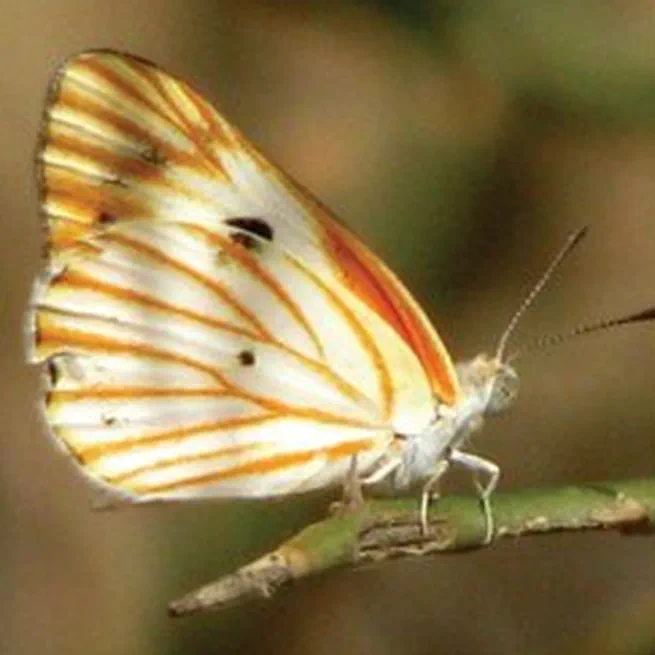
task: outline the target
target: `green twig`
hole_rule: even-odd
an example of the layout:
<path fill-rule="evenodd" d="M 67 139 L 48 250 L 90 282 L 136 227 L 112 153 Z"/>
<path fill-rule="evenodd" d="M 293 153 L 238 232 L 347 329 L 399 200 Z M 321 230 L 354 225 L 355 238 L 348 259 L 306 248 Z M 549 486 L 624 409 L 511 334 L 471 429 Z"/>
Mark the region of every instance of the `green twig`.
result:
<path fill-rule="evenodd" d="M 276 590 L 301 578 L 329 569 L 400 557 L 419 557 L 435 553 L 467 551 L 482 546 L 485 534 L 484 516 L 475 497 L 448 496 L 433 504 L 430 515 L 430 534 L 422 534 L 418 523 L 416 498 L 370 500 L 356 511 L 338 512 L 322 521 L 309 526 L 276 549 L 242 568 L 171 603 L 168 612 L 173 616 L 216 610 L 257 597 L 270 597 Z M 496 529 L 495 538 L 566 531 L 578 531 L 596 529 L 615 529 L 625 534 L 655 532 L 655 480 L 644 479 L 545 489 L 530 489 L 494 494 L 492 501 Z"/>

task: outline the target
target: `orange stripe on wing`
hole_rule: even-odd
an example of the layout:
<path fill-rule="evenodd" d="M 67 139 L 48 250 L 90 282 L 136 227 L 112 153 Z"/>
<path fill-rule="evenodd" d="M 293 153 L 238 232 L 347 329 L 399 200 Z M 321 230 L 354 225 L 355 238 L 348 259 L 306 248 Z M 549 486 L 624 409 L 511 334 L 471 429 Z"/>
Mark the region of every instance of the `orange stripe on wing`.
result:
<path fill-rule="evenodd" d="M 67 217 L 61 217 L 54 214 L 59 209 L 64 213 L 71 208 L 64 205 L 58 206 L 54 204 L 48 204 L 47 210 L 49 214 L 48 219 L 48 247 L 47 254 L 56 256 L 64 252 L 77 255 L 83 252 L 90 256 L 99 254 L 102 249 L 87 241 L 83 241 L 89 232 L 89 225 Z"/>
<path fill-rule="evenodd" d="M 64 69 L 64 75 L 59 79 L 51 106 L 55 106 L 59 102 L 74 102 L 72 98 L 66 95 L 69 91 L 68 85 L 82 84 L 85 90 L 98 96 L 123 97 L 137 108 L 142 108 L 143 116 L 147 119 L 148 114 L 156 115 L 170 130 L 182 134 L 195 145 L 193 160 L 188 159 L 186 164 L 193 162 L 193 168 L 207 171 L 211 175 L 223 181 L 227 179 L 224 169 L 210 147 L 211 140 L 208 136 L 213 128 L 203 129 L 190 122 L 176 99 L 172 98 L 154 66 L 148 62 L 133 56 L 104 52 L 91 52 L 77 58 L 73 64 Z M 163 147 L 162 139 L 154 139 L 155 132 L 162 127 L 154 124 L 150 132 L 123 121 L 114 124 L 124 127 L 128 133 L 147 138 L 143 144 L 153 146 L 153 159 L 159 154 L 177 163 L 186 163 L 181 159 L 182 153 L 172 148 Z M 172 76 L 166 76 L 176 83 L 185 100 L 195 103 L 203 101 L 184 81 Z M 150 88 L 147 93 L 141 90 L 139 82 Z M 161 99 L 161 104 L 153 99 Z M 94 117 L 98 115 L 94 110 Z"/>
<path fill-rule="evenodd" d="M 226 480 L 255 475 L 263 475 L 303 465 L 318 457 L 326 457 L 333 462 L 346 457 L 350 457 L 361 452 L 372 448 L 378 444 L 374 439 L 362 439 L 347 442 L 324 448 L 280 454 L 265 458 L 257 459 L 232 467 L 223 470 L 174 481 L 152 484 L 142 483 L 128 486 L 133 492 L 141 494 L 158 493 L 177 490 L 190 487 L 207 486 Z"/>
<path fill-rule="evenodd" d="M 121 72 L 126 66 L 130 74 L 136 74 L 146 65 L 135 57 L 104 52 L 91 52 L 77 58 L 72 66 L 64 70 L 67 76 L 75 83 L 77 76 L 86 77 L 90 80 L 98 80 L 106 86 L 100 88 L 99 93 L 106 93 L 107 88 L 111 89 L 111 95 L 123 96 L 136 105 L 142 107 L 144 111 L 156 114 L 169 124 L 171 128 L 179 130 L 180 126 L 167 115 L 161 111 L 161 107 L 154 103 L 148 94 L 144 94 L 135 84 L 125 78 Z"/>
<path fill-rule="evenodd" d="M 277 343 L 275 345 L 301 363 L 307 368 L 319 375 L 337 389 L 345 396 L 355 401 L 370 401 L 359 389 L 337 374 L 328 366 L 319 361 L 307 357 L 289 348 L 283 344 Z"/>
<path fill-rule="evenodd" d="M 44 186 L 45 190 L 44 205 L 47 212 L 55 217 L 66 216 L 90 226 L 105 221 L 109 218 L 113 220 L 124 219 L 147 219 L 152 217 L 153 210 L 150 204 L 123 187 L 113 187 L 107 182 L 108 187 L 103 186 L 101 181 L 91 184 L 78 173 L 59 165 L 48 164 L 45 169 Z"/>
<path fill-rule="evenodd" d="M 154 308 L 173 315 L 177 315 L 210 327 L 229 332 L 259 342 L 267 343 L 281 350 L 298 361 L 328 382 L 346 396 L 356 401 L 365 399 L 360 391 L 321 362 L 307 357 L 274 340 L 262 339 L 260 335 L 242 328 L 237 327 L 230 324 L 164 301 L 149 295 L 136 292 L 130 289 L 109 284 L 98 279 L 67 269 L 52 282 L 51 288 L 68 287 L 75 289 L 86 289 L 122 300 Z"/>
<path fill-rule="evenodd" d="M 223 119 L 213 106 L 207 103 L 201 95 L 186 83 L 176 78 L 178 83 L 182 84 L 188 95 L 188 99 L 194 106 L 206 124 L 209 130 L 209 140 L 214 146 L 219 145 L 226 149 L 232 149 L 236 146 L 241 149 L 244 145 L 237 130 Z"/>
<path fill-rule="evenodd" d="M 78 129 L 84 133 L 88 131 L 90 138 L 106 142 L 106 148 L 124 152 L 127 147 L 134 148 L 134 155 L 153 164 L 172 164 L 191 167 L 204 161 L 197 156 L 197 151 L 190 152 L 177 148 L 158 137 L 153 127 L 149 129 L 135 122 L 116 109 L 108 106 L 89 94 L 88 89 L 82 90 L 67 85 L 60 92 L 57 102 L 57 107 L 65 107 L 67 111 L 75 112 L 73 116 L 66 114 L 60 118 L 58 114 L 54 121 L 72 129 Z M 98 133 L 96 126 L 100 127 L 102 132 Z M 112 134 L 118 141 L 112 140 Z"/>
<path fill-rule="evenodd" d="M 230 240 L 215 233 L 197 226 L 189 226 L 190 231 L 201 234 L 211 243 L 218 245 L 232 258 L 272 293 L 307 334 L 317 350 L 320 357 L 324 357 L 324 349 L 319 337 L 302 310 L 294 301 L 281 284 L 263 267 L 255 256 L 246 248 Z"/>
<path fill-rule="evenodd" d="M 141 156 L 136 153 L 126 153 L 116 148 L 90 140 L 83 134 L 73 134 L 73 130 L 52 130 L 45 153 L 46 158 L 51 157 L 53 152 L 59 152 L 63 158 L 53 165 L 66 166 L 66 159 L 70 159 L 70 166 L 79 174 L 84 174 L 84 170 L 79 167 L 86 162 L 89 168 L 104 168 L 107 172 L 106 182 L 118 184 L 122 183 L 121 176 L 129 176 L 138 179 L 140 183 L 156 181 L 161 181 L 163 177 L 163 169 L 159 166 Z"/>
<path fill-rule="evenodd" d="M 165 458 L 133 469 L 120 474 L 104 476 L 105 481 L 112 485 L 129 487 L 129 480 L 133 479 L 145 473 L 164 470 L 170 468 L 183 464 L 193 464 L 209 460 L 220 459 L 237 455 L 243 455 L 269 446 L 265 443 L 254 443 L 236 446 L 226 447 L 208 452 L 189 455 L 181 455 L 174 458 Z"/>
<path fill-rule="evenodd" d="M 330 287 L 324 283 L 322 279 L 307 267 L 299 260 L 287 255 L 288 261 L 293 265 L 314 283 L 319 291 L 323 294 L 334 308 L 346 321 L 370 358 L 377 374 L 382 398 L 383 413 L 386 419 L 390 417 L 393 409 L 393 387 L 389 371 L 380 350 L 374 340 L 361 322 Z"/>
<path fill-rule="evenodd" d="M 279 417 L 269 414 L 254 416 L 233 418 L 197 424 L 183 428 L 170 429 L 143 435 L 138 435 L 134 437 L 122 437 L 120 441 L 112 441 L 94 445 L 79 449 L 78 458 L 83 464 L 90 465 L 99 459 L 108 456 L 119 455 L 137 448 L 150 447 L 180 443 L 188 438 L 211 432 L 227 432 L 255 426 L 261 426 Z"/>
<path fill-rule="evenodd" d="M 91 399 L 111 400 L 153 398 L 180 397 L 198 398 L 207 397 L 234 397 L 232 393 L 224 388 L 214 388 L 210 387 L 194 388 L 123 386 L 99 387 L 94 386 L 86 389 L 70 389 L 50 391 L 49 396 L 50 404 L 72 402 Z"/>
<path fill-rule="evenodd" d="M 203 155 L 204 159 L 221 178 L 226 179 L 225 171 L 214 153 L 213 147 L 220 142 L 227 144 L 223 131 L 217 129 L 213 114 L 210 110 L 199 111 L 199 116 L 208 121 L 206 125 L 202 126 L 189 119 L 189 115 L 185 108 L 180 106 L 179 101 L 171 95 L 169 87 L 163 83 L 161 75 L 156 67 L 149 63 L 129 56 L 126 60 L 137 75 L 152 87 L 154 92 L 162 99 L 175 118 L 178 129 L 195 143 L 199 153 Z M 203 99 L 185 82 L 175 76 L 167 75 L 167 79 L 174 82 L 183 99 L 197 109 L 208 107 Z"/>
<path fill-rule="evenodd" d="M 208 327 L 226 331 L 232 334 L 255 340 L 261 340 L 259 335 L 252 331 L 235 326 L 227 322 L 185 308 L 144 293 L 137 292 L 131 289 L 111 284 L 84 274 L 67 269 L 51 283 L 51 289 L 56 289 L 60 287 L 67 287 L 73 289 L 86 289 L 109 297 L 161 311 L 172 316 L 180 316 Z"/>
<path fill-rule="evenodd" d="M 66 352 L 75 347 L 87 352 L 117 353 L 166 361 L 182 364 L 199 371 L 206 373 L 226 388 L 231 388 L 218 369 L 188 357 L 142 343 L 136 343 L 114 339 L 93 333 L 65 328 L 55 325 L 41 313 L 37 317 L 36 342 L 38 354 L 44 358 Z"/>
<path fill-rule="evenodd" d="M 419 358 L 437 396 L 442 402 L 451 405 L 456 401 L 459 393 L 456 375 L 450 357 L 423 315 L 422 311 L 394 275 L 371 252 L 335 221 L 325 221 L 323 225 L 326 237 L 326 244 L 348 287 L 391 326 Z"/>
<path fill-rule="evenodd" d="M 85 464 L 104 456 L 120 454 L 137 447 L 142 447 L 174 444 L 187 438 L 208 432 L 232 431 L 261 425 L 284 418 L 302 418 L 326 425 L 363 429 L 378 429 L 380 427 L 367 422 L 350 419 L 318 410 L 305 410 L 301 408 L 280 407 L 274 402 L 268 405 L 265 399 L 251 398 L 227 391 L 223 396 L 243 400 L 250 400 L 266 412 L 254 416 L 238 417 L 196 424 L 183 428 L 177 428 L 130 437 L 121 436 L 120 441 L 110 441 L 80 449 L 79 457 Z M 72 392 L 51 392 L 56 402 L 66 401 L 65 395 Z M 68 399 L 72 402 L 85 399 L 85 391 L 78 391 Z M 212 396 L 220 397 L 219 390 Z M 141 398 L 140 394 L 135 394 L 134 398 Z"/>
<path fill-rule="evenodd" d="M 249 323 L 257 332 L 260 338 L 270 342 L 274 340 L 254 313 L 243 306 L 227 288 L 214 279 L 204 276 L 194 269 L 167 255 L 157 248 L 144 243 L 116 233 L 105 234 L 106 239 L 130 249 L 141 255 L 145 256 L 186 275 L 199 282 L 214 293 L 223 301 L 235 310 L 237 314 Z"/>

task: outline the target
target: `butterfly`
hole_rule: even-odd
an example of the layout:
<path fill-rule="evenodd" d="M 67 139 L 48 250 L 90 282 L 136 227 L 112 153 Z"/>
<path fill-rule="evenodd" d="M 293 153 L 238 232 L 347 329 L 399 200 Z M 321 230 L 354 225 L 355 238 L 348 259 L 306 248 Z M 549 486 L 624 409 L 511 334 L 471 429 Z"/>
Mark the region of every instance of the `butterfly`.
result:
<path fill-rule="evenodd" d="M 492 523 L 489 500 L 500 476 L 497 464 L 465 451 L 465 443 L 487 415 L 507 408 L 518 392 L 518 376 L 499 351 L 456 366 L 425 313 L 393 272 L 299 184 L 273 165 L 191 86 L 141 58 L 112 51 L 90 51 L 72 57 L 61 66 L 50 85 L 37 157 L 38 181 L 47 237 L 45 264 L 32 299 L 33 361 L 43 364 L 45 417 L 52 435 L 95 486 L 116 503 L 207 498 L 268 498 L 341 485 L 355 462 L 357 478 L 365 484 L 385 486 L 396 494 L 420 488 L 422 523 L 439 480 L 452 462 L 476 472 L 490 539 Z"/>

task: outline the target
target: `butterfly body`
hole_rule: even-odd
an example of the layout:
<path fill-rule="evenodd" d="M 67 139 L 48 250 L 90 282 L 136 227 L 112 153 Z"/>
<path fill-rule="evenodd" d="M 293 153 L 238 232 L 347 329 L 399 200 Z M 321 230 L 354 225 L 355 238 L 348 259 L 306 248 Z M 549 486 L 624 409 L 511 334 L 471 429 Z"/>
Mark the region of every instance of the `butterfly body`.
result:
<path fill-rule="evenodd" d="M 495 383 L 508 369 L 492 358 L 474 360 L 456 369 L 432 324 L 396 276 L 321 204 L 271 163 L 190 86 L 140 58 L 108 51 L 77 54 L 63 65 L 51 85 L 37 161 L 41 198 L 47 229 L 47 260 L 33 297 L 34 362 L 45 362 L 45 414 L 52 434 L 93 482 L 132 502 L 218 497 L 271 497 L 342 484 L 354 456 L 363 481 L 385 480 L 396 491 L 433 483 L 450 460 L 480 471 L 478 459 L 463 458 L 459 448 L 493 405 Z"/>
<path fill-rule="evenodd" d="M 403 491 L 426 485 L 437 474 L 437 479 L 442 473 L 443 463 L 447 465 L 453 458 L 457 460 L 462 448 L 473 434 L 481 429 L 486 416 L 502 412 L 514 402 L 518 391 L 518 376 L 512 367 L 486 355 L 481 355 L 456 367 L 461 392 L 456 404 L 451 407 L 439 406 L 437 417 L 418 434 L 402 435 L 403 445 L 397 461 L 397 466 L 389 478 L 393 491 Z M 481 467 L 468 467 L 476 470 Z"/>

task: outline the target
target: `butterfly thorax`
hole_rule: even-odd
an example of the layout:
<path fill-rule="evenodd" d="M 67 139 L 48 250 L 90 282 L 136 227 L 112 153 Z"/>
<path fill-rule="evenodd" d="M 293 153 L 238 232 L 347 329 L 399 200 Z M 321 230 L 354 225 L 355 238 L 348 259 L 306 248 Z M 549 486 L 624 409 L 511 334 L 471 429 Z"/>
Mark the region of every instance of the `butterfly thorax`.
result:
<path fill-rule="evenodd" d="M 461 392 L 458 401 L 451 407 L 439 406 L 435 420 L 421 433 L 405 436 L 405 443 L 402 454 L 402 462 L 395 472 L 392 484 L 397 489 L 406 489 L 422 483 L 433 475 L 440 461 L 447 459 L 452 451 L 460 448 L 483 425 L 485 416 L 502 412 L 512 404 L 518 393 L 518 376 L 511 366 L 487 355 L 482 354 L 457 366 L 456 371 Z"/>

